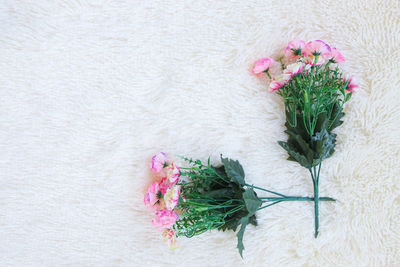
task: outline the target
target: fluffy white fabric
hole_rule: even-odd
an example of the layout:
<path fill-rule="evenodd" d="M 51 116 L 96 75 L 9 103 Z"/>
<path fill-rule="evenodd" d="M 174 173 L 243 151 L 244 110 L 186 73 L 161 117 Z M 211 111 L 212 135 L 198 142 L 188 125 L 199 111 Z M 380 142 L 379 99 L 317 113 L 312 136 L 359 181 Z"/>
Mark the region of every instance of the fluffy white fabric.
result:
<path fill-rule="evenodd" d="M 0 97 L 1 101 L 0 122 L 0 266 L 350 266 L 400 266 L 400 182 L 399 94 L 400 78 L 400 6 L 398 0 L 298 1 L 137 1 L 2 1 L 0 5 Z M 324 162 L 321 177 L 321 195 L 338 198 L 338 203 L 322 203 L 320 209 L 320 237 L 313 239 L 313 203 L 288 203 L 274 206 L 259 213 L 259 226 L 246 230 L 244 260 L 237 254 L 235 233 L 213 231 L 191 239 L 179 238 L 180 249 L 172 251 L 165 247 L 159 233 L 151 227 L 151 217 L 143 205 L 143 194 L 150 182 L 149 162 L 152 155 L 159 151 L 205 159 L 209 156 L 215 164 L 221 154 L 242 161 L 249 182 L 284 193 L 312 196 L 312 181 L 304 168 L 286 160 L 287 155 L 276 141 L 285 140 L 283 102 L 278 96 L 267 92 L 267 82 L 252 75 L 250 70 L 254 61 L 260 57 L 280 55 L 288 41 L 295 38 L 321 39 L 340 49 L 346 58 L 345 71 L 356 76 L 360 87 L 347 107 L 344 125 L 336 130 L 338 143 L 335 155 Z"/>

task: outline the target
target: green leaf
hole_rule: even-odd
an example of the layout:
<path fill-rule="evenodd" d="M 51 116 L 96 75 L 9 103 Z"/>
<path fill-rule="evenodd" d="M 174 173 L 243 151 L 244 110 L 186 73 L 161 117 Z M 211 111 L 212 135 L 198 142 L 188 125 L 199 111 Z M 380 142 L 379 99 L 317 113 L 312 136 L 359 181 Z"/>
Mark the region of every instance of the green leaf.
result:
<path fill-rule="evenodd" d="M 257 219 L 255 215 L 254 215 L 250 217 L 249 218 L 249 223 L 255 226 L 259 225 L 258 224 Z"/>
<path fill-rule="evenodd" d="M 294 132 L 288 130 L 284 131 L 291 137 L 290 139 L 290 143 L 295 143 L 299 149 L 296 150 L 300 153 L 301 152 L 303 152 L 301 154 L 306 157 L 308 161 L 312 161 L 313 159 L 313 151 L 310 147 L 308 143 L 299 135 L 294 133 Z"/>
<path fill-rule="evenodd" d="M 232 195 L 233 193 L 231 188 L 224 188 L 220 189 L 214 190 L 204 193 L 204 196 L 208 197 L 217 198 L 221 198 Z"/>
<path fill-rule="evenodd" d="M 287 142 L 279 141 L 278 140 L 278 144 L 287 151 L 290 156 L 290 158 L 292 158 L 296 161 L 302 166 L 308 169 L 309 168 L 312 166 L 312 160 L 311 162 L 303 155 L 297 152 L 294 146 Z"/>
<path fill-rule="evenodd" d="M 346 94 L 344 101 L 345 102 L 349 101 L 352 95 L 352 92 L 350 92 Z"/>
<path fill-rule="evenodd" d="M 241 227 L 237 234 L 238 242 L 237 247 L 239 251 L 241 257 L 243 258 L 243 255 L 242 255 L 244 248 L 245 250 L 243 243 L 243 238 L 246 226 L 248 225 L 249 221 L 249 217 L 245 217 L 240 220 Z"/>
<path fill-rule="evenodd" d="M 312 137 L 313 142 L 315 142 L 315 152 L 313 165 L 319 164 L 322 160 L 327 158 L 331 156 L 333 154 L 335 145 L 336 138 L 336 134 L 332 133 L 330 133 L 326 130 L 323 130 Z"/>
<path fill-rule="evenodd" d="M 326 112 L 324 112 L 320 114 L 319 113 L 316 125 L 314 130 L 315 132 L 319 132 L 323 130 L 323 129 L 327 129 L 329 127 L 330 121 L 328 117 Z"/>
<path fill-rule="evenodd" d="M 246 208 L 248 211 L 249 212 L 248 217 L 253 216 L 257 210 L 262 204 L 263 203 L 261 199 L 258 198 L 255 192 L 252 188 L 247 188 L 243 193 L 243 197 L 246 207 Z"/>
<path fill-rule="evenodd" d="M 242 166 L 237 160 L 235 161 L 231 159 L 225 158 L 224 159 L 221 155 L 221 160 L 225 168 L 225 170 L 229 178 L 234 182 L 241 186 L 244 186 L 245 183 L 244 176 L 245 178 L 245 174 Z"/>
<path fill-rule="evenodd" d="M 330 124 L 331 124 L 329 131 L 331 131 L 335 128 L 339 126 L 344 122 L 341 120 L 345 114 L 340 107 L 339 104 L 335 103 L 333 109 L 330 120 Z"/>

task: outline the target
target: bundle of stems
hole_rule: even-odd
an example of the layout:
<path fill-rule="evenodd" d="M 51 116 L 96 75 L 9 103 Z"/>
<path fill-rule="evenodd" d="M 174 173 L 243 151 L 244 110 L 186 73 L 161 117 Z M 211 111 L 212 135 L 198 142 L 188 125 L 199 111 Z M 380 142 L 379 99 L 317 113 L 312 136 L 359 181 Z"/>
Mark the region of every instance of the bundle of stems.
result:
<path fill-rule="evenodd" d="M 237 234 L 238 240 L 238 248 L 241 256 L 244 249 L 243 241 L 243 237 L 246 226 L 249 224 L 257 225 L 256 212 L 277 204 L 282 202 L 293 201 L 314 201 L 314 198 L 308 197 L 290 196 L 249 184 L 245 182 L 245 176 L 244 171 L 239 162 L 226 158 L 221 157 L 223 165 L 216 167 L 211 165 L 209 160 L 208 164 L 204 164 L 199 160 L 194 160 L 183 157 L 183 159 L 189 163 L 190 167 L 180 167 L 181 176 L 178 184 L 181 188 L 181 199 L 177 207 L 180 215 L 174 226 L 175 233 L 180 236 L 192 237 L 213 229 L 234 231 L 241 226 Z M 320 197 L 319 201 L 334 201 L 334 199 L 326 197 Z M 270 196 L 259 197 L 255 190 L 268 194 Z"/>

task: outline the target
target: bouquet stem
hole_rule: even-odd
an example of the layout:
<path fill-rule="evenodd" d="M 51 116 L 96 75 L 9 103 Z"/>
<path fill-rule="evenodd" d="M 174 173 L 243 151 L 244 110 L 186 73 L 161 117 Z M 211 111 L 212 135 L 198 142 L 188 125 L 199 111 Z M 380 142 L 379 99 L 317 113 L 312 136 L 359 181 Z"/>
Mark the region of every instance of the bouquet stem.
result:
<path fill-rule="evenodd" d="M 319 193 L 318 180 L 315 184 L 314 182 L 314 204 L 315 222 L 315 238 L 317 238 L 319 231 L 319 199 L 318 195 Z"/>
<path fill-rule="evenodd" d="M 321 166 L 322 162 L 318 165 L 318 173 L 317 171 L 317 167 L 315 166 L 311 169 L 312 168 L 309 169 L 312 179 L 313 183 L 314 195 L 314 206 L 315 224 L 315 238 L 319 237 L 318 236 L 319 230 L 319 200 L 321 200 L 319 197 L 319 178 Z"/>

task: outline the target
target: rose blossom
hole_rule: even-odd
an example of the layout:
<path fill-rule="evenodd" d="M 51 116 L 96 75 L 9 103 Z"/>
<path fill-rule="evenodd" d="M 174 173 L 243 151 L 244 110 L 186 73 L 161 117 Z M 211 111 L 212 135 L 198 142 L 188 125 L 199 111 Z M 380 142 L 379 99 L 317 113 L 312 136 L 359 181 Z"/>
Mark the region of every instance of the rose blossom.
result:
<path fill-rule="evenodd" d="M 165 210 L 160 210 L 155 212 L 156 217 L 152 219 L 152 222 L 153 226 L 158 227 L 158 230 L 161 231 L 165 228 L 170 228 L 177 220 L 179 218 L 177 214 L 173 211 L 168 210 L 164 209 Z"/>
<path fill-rule="evenodd" d="M 288 43 L 288 45 L 285 50 L 285 56 L 290 59 L 294 59 L 296 60 L 302 56 L 302 52 L 306 44 L 303 40 L 297 40 L 297 39 Z"/>
<path fill-rule="evenodd" d="M 164 201 L 167 209 L 169 210 L 173 210 L 178 203 L 179 202 L 180 194 L 180 186 L 174 186 L 170 188 L 169 188 L 164 196 Z"/>
<path fill-rule="evenodd" d="M 254 66 L 253 68 L 253 72 L 254 74 L 258 74 L 268 70 L 270 67 L 274 62 L 274 60 L 270 58 L 263 58 L 256 61 Z"/>
<path fill-rule="evenodd" d="M 166 162 L 166 156 L 164 152 L 160 152 L 152 157 L 152 170 L 157 173 L 158 173 L 162 171 Z"/>

